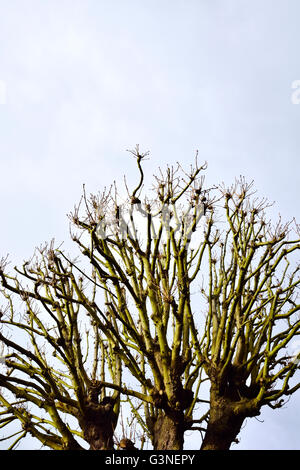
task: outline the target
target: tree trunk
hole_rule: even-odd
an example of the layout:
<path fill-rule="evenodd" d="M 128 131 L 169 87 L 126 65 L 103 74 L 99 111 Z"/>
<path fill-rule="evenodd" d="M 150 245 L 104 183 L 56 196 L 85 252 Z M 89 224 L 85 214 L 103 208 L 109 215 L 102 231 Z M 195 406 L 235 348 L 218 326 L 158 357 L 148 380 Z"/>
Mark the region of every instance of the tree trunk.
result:
<path fill-rule="evenodd" d="M 210 418 L 208 423 L 207 430 L 200 450 L 229 450 L 231 445 L 235 440 L 240 431 L 243 422 L 246 417 L 239 415 L 235 415 L 229 404 L 223 403 L 226 401 L 221 399 L 214 403 L 211 403 L 210 414 Z"/>
<path fill-rule="evenodd" d="M 210 407 L 208 424 L 205 436 L 200 450 L 229 450 L 231 445 L 236 439 L 240 431 L 243 422 L 247 415 L 247 402 L 242 402 L 235 386 L 220 387 L 220 384 L 218 380 L 212 380 L 210 392 Z"/>
<path fill-rule="evenodd" d="M 84 434 L 85 439 L 90 445 L 90 450 L 113 450 L 113 439 L 114 427 L 111 422 L 107 422 L 107 426 L 103 422 L 101 423 L 90 422 L 85 425 Z"/>
<path fill-rule="evenodd" d="M 155 450 L 182 450 L 184 442 L 184 416 L 182 412 L 166 414 L 159 416 L 154 423 L 153 428 L 153 445 Z"/>
<path fill-rule="evenodd" d="M 260 405 L 255 399 L 257 391 L 253 390 L 250 395 L 247 388 L 247 396 L 242 388 L 243 384 L 236 381 L 230 381 L 230 376 L 227 375 L 227 382 L 221 386 L 220 381 L 213 379 L 211 383 L 210 396 L 210 407 L 208 424 L 205 436 L 200 450 L 229 450 L 232 443 L 237 441 L 237 437 L 240 431 L 245 418 L 260 415 Z"/>
<path fill-rule="evenodd" d="M 89 407 L 84 416 L 80 421 L 80 425 L 84 435 L 84 439 L 90 444 L 90 450 L 112 450 L 114 447 L 113 438 L 115 427 L 117 422 L 117 418 L 111 406 L 103 406 L 99 405 L 97 406 Z"/>

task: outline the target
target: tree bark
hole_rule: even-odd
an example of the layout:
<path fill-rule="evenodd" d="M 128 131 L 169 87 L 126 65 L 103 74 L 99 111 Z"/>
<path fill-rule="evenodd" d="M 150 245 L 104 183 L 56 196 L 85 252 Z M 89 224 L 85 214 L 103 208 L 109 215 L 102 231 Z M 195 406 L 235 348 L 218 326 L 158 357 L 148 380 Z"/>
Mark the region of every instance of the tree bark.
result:
<path fill-rule="evenodd" d="M 259 404 L 251 397 L 242 397 L 238 392 L 238 388 L 235 384 L 228 387 L 220 387 L 220 382 L 212 380 L 210 395 L 210 407 L 208 424 L 205 436 L 200 450 L 229 450 L 232 443 L 236 441 L 237 436 L 240 431 L 245 418 L 260 415 Z"/>
<path fill-rule="evenodd" d="M 101 420 L 101 422 L 89 421 L 85 426 L 84 433 L 84 437 L 86 441 L 90 444 L 89 450 L 113 450 L 113 441 L 114 427 L 113 423 L 109 420 Z"/>
<path fill-rule="evenodd" d="M 155 421 L 153 427 L 153 444 L 154 450 L 182 450 L 184 442 L 184 416 L 182 412 L 175 412 L 171 413 L 167 413 L 163 415 L 158 417 Z"/>
<path fill-rule="evenodd" d="M 245 417 L 241 415 L 235 415 L 233 410 L 224 399 L 220 399 L 211 404 L 210 413 L 210 418 L 208 423 L 207 430 L 200 450 L 229 450 L 231 445 L 235 440 L 240 431 L 243 422 Z"/>
<path fill-rule="evenodd" d="M 84 415 L 79 421 L 82 431 L 83 429 L 84 438 L 90 445 L 90 450 L 112 450 L 114 447 L 113 438 L 114 432 L 117 422 L 117 417 L 114 412 L 112 405 L 95 405 L 93 406 L 89 406 Z"/>

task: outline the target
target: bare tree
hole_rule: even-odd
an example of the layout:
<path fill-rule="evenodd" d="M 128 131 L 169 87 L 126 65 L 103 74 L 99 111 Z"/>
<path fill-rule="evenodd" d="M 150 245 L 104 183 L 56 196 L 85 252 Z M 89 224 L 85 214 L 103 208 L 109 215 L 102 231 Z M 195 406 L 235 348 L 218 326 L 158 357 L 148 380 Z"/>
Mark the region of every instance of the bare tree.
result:
<path fill-rule="evenodd" d="M 245 418 L 259 415 L 262 406 L 281 407 L 285 400 L 299 388 L 295 373 L 299 368 L 298 356 L 288 348 L 300 333 L 298 292 L 299 286 L 299 265 L 294 257 L 299 246 L 299 229 L 295 222 L 284 224 L 280 220 L 275 226 L 265 218 L 269 203 L 254 196 L 253 183 L 248 184 L 241 178 L 230 188 L 219 186 L 205 189 L 203 173 L 207 164 L 199 166 L 197 161 L 188 173 L 179 166 L 160 170 L 154 181 L 154 197 L 143 197 L 144 171 L 142 166 L 147 156 L 137 146 L 131 152 L 136 159 L 140 177 L 136 187 L 130 191 L 126 182 L 127 196 L 125 201 L 115 185 L 98 196 L 83 194 L 81 202 L 71 215 L 73 238 L 87 262 L 83 270 L 60 249 L 41 250 L 41 260 L 18 271 L 18 277 L 7 274 L 3 261 L 0 274 L 9 309 L 1 319 L 2 328 L 9 327 L 13 338 L 15 329 L 30 336 L 31 348 L 20 347 L 17 341 L 1 332 L 0 338 L 9 350 L 5 357 L 9 373 L 0 375 L 0 385 L 17 398 L 15 405 L 1 395 L 4 418 L 0 421 L 5 426 L 15 420 L 21 420 L 24 433 L 29 432 L 48 446 L 55 448 L 80 448 L 76 435 L 86 440 L 92 449 L 112 448 L 122 394 L 130 405 L 135 419 L 155 449 L 183 449 L 185 431 L 200 431 L 202 449 L 228 449 L 236 440 Z M 50 417 L 43 421 L 23 408 L 30 402 L 46 411 Z M 77 418 L 80 430 L 75 432 L 62 420 L 61 413 Z M 14 297 L 19 297 L 28 310 L 17 320 Z M 51 347 L 62 366 L 48 362 Z M 90 321 L 85 337 L 79 318 Z M 32 284 L 32 289 L 22 287 L 20 275 Z M 87 349 L 92 331 L 94 338 L 93 348 Z"/>
<path fill-rule="evenodd" d="M 109 343 L 103 339 L 96 324 L 92 321 L 90 312 L 95 308 L 96 285 L 94 282 L 89 296 L 86 291 L 83 277 L 74 275 L 72 265 L 56 255 L 52 246 L 39 249 L 38 254 L 31 263 L 24 263 L 22 270 L 15 268 L 20 277 L 28 281 L 29 286 L 24 286 L 21 280 L 15 276 L 4 274 L 5 264 L 3 259 L 0 271 L 3 287 L 3 293 L 8 302 L 8 306 L 1 316 L 2 333 L 0 331 L 0 339 L 6 347 L 5 363 L 7 367 L 7 374 L 0 374 L 0 384 L 9 394 L 8 398 L 5 393 L 0 395 L 1 415 L 1 428 L 17 420 L 21 423 L 21 429 L 11 447 L 16 446 L 20 439 L 28 434 L 39 440 L 43 445 L 58 450 L 84 449 L 74 437 L 80 437 L 90 444 L 90 449 L 113 449 L 113 433 L 118 420 L 120 394 L 117 390 L 111 396 L 106 394 L 101 383 L 105 381 L 105 374 L 108 368 L 113 383 L 119 387 L 121 383 L 121 362 Z M 71 429 L 67 417 L 76 418 L 81 430 Z M 15 304 L 17 299 L 21 300 L 21 306 L 17 308 Z M 4 328 L 9 334 L 3 334 Z"/>

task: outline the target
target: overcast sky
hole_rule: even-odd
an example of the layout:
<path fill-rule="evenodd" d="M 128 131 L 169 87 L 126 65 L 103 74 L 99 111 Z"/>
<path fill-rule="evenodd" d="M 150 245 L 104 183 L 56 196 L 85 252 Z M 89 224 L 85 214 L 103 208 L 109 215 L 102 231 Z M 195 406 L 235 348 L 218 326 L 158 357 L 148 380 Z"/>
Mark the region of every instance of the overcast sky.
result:
<path fill-rule="evenodd" d="M 271 214 L 281 213 L 284 218 L 299 217 L 299 193 L 300 105 L 292 104 L 293 82 L 300 79 L 300 0 L 9 0 L 0 0 L 0 110 L 1 208 L 0 257 L 8 252 L 14 265 L 30 256 L 36 246 L 54 237 L 58 243 L 69 238 L 67 214 L 79 200 L 84 182 L 88 192 L 96 192 L 116 179 L 121 181 L 125 172 L 132 180 L 136 173 L 134 162 L 126 150 L 139 143 L 142 149 L 150 150 L 151 158 L 145 164 L 146 172 L 151 175 L 157 167 L 179 161 L 187 168 L 193 162 L 195 151 L 199 150 L 199 161 L 208 161 L 207 183 L 233 182 L 236 176 L 244 175 L 249 181 L 253 179 L 260 194 L 276 202 Z M 254 419 L 248 421 L 241 434 L 242 442 L 235 449 L 300 449 L 298 415 L 300 396 L 292 397 L 286 409 L 262 412 L 263 424 Z"/>

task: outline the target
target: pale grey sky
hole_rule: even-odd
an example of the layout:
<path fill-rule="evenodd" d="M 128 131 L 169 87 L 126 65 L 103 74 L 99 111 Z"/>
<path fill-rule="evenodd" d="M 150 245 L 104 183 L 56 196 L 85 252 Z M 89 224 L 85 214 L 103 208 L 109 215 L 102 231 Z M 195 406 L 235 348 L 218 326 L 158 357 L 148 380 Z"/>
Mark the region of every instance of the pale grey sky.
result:
<path fill-rule="evenodd" d="M 35 246 L 55 237 L 58 242 L 69 239 L 67 214 L 79 200 L 84 182 L 89 192 L 96 192 L 115 179 L 121 181 L 125 172 L 132 178 L 136 175 L 134 162 L 126 151 L 138 142 L 143 149 L 151 151 L 151 158 L 146 164 L 150 175 L 160 166 L 179 161 L 188 168 L 198 148 L 200 161 L 208 161 L 207 179 L 208 185 L 225 181 L 230 184 L 240 173 L 250 180 L 254 179 L 260 195 L 276 201 L 273 214 L 281 213 L 284 218 L 299 217 L 298 200 L 299 191 L 300 105 L 292 104 L 292 82 L 300 79 L 299 29 L 300 5 L 298 0 L 28 0 L 0 0 L 0 113 L 1 209 L 0 256 L 9 253 L 14 264 L 30 256 Z M 241 433 L 242 443 L 233 448 L 299 449 L 298 414 L 300 400 L 298 396 L 291 399 L 285 410 L 263 412 L 264 424 L 252 419 Z"/>

